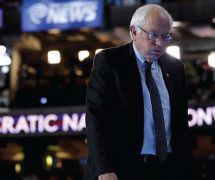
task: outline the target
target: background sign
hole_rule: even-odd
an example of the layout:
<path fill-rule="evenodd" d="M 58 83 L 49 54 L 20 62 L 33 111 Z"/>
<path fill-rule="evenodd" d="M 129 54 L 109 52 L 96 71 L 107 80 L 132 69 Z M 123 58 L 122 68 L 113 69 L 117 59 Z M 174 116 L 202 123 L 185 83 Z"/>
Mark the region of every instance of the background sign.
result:
<path fill-rule="evenodd" d="M 86 27 L 90 28 L 102 26 L 103 22 L 103 0 L 29 0 L 24 0 L 22 4 L 22 31 L 42 31 L 52 29 L 60 29 L 64 30 L 69 29 L 74 29 Z"/>
<path fill-rule="evenodd" d="M 86 114 L 86 109 L 85 105 L 80 107 L 68 107 L 46 108 L 22 109 L 14 110 L 8 113 L 0 114 L 0 136 L 14 136 L 48 135 L 71 134 L 85 134 L 86 126 L 85 118 Z M 195 128 L 199 129 L 204 128 L 215 128 L 215 105 L 209 105 L 195 106 L 189 106 L 188 111 L 188 124 L 190 128 Z"/>
<path fill-rule="evenodd" d="M 74 134 L 80 134 L 84 133 L 86 127 L 85 120 L 85 113 L 79 112 L 75 113 L 66 113 L 58 114 L 54 113 L 46 114 L 35 114 L 21 115 L 23 114 L 17 115 L 8 115 L 0 116 L 0 136 L 26 135 L 31 135 L 52 134 L 60 134 L 58 133 L 65 134 L 69 134 L 67 133 Z"/>
<path fill-rule="evenodd" d="M 204 128 L 215 127 L 215 106 L 203 106 L 199 107 L 189 107 L 188 110 L 188 124 L 190 128 Z"/>

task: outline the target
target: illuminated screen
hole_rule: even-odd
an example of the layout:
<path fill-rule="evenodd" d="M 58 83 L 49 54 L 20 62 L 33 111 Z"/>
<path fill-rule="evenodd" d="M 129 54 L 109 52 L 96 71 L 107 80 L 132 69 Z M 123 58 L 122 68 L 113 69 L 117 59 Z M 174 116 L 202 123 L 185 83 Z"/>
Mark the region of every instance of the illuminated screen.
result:
<path fill-rule="evenodd" d="M 43 31 L 51 29 L 59 29 L 63 30 L 68 29 L 77 29 L 85 27 L 91 28 L 103 26 L 103 0 L 30 0 L 24 0 L 22 4 L 22 31 Z"/>

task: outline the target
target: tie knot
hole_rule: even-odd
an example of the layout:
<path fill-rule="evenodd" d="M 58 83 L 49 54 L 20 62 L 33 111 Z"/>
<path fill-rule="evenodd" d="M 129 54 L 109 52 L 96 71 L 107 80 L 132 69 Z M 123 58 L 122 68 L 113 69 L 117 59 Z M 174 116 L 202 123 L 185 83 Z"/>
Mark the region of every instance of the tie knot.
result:
<path fill-rule="evenodd" d="M 145 64 L 146 68 L 151 69 L 152 62 L 145 61 Z"/>

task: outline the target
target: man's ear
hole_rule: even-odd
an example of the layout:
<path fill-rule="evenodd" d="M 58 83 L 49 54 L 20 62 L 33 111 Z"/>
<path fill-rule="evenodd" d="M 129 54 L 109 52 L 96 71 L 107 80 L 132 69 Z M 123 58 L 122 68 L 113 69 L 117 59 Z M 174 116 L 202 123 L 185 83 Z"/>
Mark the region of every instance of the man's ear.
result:
<path fill-rule="evenodd" d="M 136 36 L 137 32 L 136 31 L 136 27 L 135 26 L 131 26 L 130 29 L 130 35 L 132 40 L 135 41 L 136 40 Z"/>

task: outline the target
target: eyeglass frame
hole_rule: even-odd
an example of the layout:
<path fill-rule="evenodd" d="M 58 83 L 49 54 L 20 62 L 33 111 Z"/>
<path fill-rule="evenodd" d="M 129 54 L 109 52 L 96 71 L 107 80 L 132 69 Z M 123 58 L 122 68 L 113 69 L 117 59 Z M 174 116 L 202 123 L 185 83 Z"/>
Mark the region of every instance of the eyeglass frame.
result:
<path fill-rule="evenodd" d="M 162 39 L 163 42 L 170 43 L 173 39 L 174 38 L 172 34 L 171 33 L 165 34 L 167 35 L 163 34 L 157 33 L 156 32 L 152 30 L 148 31 L 144 30 L 142 27 L 138 26 L 145 34 L 146 32 L 146 34 L 150 40 L 151 40 L 155 41 L 157 38 Z M 149 34 L 150 33 L 154 33 L 152 34 L 156 37 L 155 38 L 151 38 Z M 168 39 L 164 39 L 165 36 L 169 36 L 170 37 L 169 41 Z"/>

